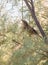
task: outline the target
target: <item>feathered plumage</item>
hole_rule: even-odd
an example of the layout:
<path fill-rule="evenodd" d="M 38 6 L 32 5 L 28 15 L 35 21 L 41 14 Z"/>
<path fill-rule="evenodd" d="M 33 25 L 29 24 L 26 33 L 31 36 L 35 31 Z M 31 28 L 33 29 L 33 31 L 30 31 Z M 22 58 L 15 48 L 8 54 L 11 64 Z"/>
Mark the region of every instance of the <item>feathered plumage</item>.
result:
<path fill-rule="evenodd" d="M 37 31 L 26 22 L 28 21 L 22 20 L 24 29 L 28 31 L 30 35 L 34 34 L 39 36 L 40 37 L 41 37 Z"/>

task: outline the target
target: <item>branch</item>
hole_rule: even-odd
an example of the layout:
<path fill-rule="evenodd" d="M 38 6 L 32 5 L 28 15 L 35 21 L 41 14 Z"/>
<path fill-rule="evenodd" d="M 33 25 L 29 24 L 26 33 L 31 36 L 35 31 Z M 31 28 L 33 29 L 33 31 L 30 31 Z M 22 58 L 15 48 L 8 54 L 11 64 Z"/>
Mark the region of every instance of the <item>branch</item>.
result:
<path fill-rule="evenodd" d="M 30 7 L 27 0 L 24 0 L 31 13 L 32 19 L 33 18 L 38 28 L 39 28 L 40 32 L 45 41 L 47 40 L 48 41 L 46 35 L 43 30 L 36 16 L 36 14 L 35 14 L 35 9 L 34 9 L 33 0 L 31 0 L 31 4 L 30 4 L 31 6 Z M 31 7 L 32 6 L 32 7 Z"/>
<path fill-rule="evenodd" d="M 35 15 L 34 12 L 35 14 L 34 10 L 34 6 L 31 7 L 31 5 L 30 7 L 31 4 L 32 3 L 26 0 L 24 0 L 30 11 L 32 13 L 32 17 L 35 17 L 33 15 Z M 30 4 L 29 6 L 29 2 Z"/>
<path fill-rule="evenodd" d="M 31 8 L 27 0 L 24 0 L 27 5 L 31 11 Z"/>

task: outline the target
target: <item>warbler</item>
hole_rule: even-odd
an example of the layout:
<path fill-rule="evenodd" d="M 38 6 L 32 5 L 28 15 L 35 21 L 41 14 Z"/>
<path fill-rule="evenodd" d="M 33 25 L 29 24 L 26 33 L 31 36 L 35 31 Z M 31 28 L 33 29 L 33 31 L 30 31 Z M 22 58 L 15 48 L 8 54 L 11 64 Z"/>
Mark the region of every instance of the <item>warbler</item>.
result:
<path fill-rule="evenodd" d="M 32 34 L 37 35 L 40 37 L 42 36 L 40 35 L 39 34 L 33 27 L 32 27 L 26 22 L 28 21 L 22 20 L 23 24 L 24 31 L 25 29 L 29 34 L 30 35 L 34 35 Z"/>

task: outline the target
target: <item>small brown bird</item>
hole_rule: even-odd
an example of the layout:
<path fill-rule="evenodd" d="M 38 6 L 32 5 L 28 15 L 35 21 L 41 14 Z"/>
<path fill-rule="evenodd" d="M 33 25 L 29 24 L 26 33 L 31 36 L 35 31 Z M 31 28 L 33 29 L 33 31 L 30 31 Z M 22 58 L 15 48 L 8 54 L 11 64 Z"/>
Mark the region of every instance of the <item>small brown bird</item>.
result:
<path fill-rule="evenodd" d="M 29 32 L 30 35 L 34 34 L 39 36 L 40 37 L 41 37 L 37 31 L 26 22 L 28 21 L 22 20 L 23 24 L 24 31 L 25 29 L 28 33 Z"/>

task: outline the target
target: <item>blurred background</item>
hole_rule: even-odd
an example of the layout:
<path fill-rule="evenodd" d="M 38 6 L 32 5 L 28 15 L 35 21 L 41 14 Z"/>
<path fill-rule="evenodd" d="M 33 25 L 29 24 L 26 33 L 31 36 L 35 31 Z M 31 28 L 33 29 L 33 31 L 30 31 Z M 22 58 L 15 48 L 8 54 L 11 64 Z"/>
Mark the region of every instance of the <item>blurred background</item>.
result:
<path fill-rule="evenodd" d="M 0 65 L 48 65 L 48 45 L 46 45 L 43 39 L 35 35 L 33 35 L 30 37 L 27 31 L 21 32 L 22 31 L 22 27 L 21 20 L 22 18 L 28 22 L 28 24 L 34 28 L 40 33 L 34 21 L 31 16 L 30 12 L 24 1 L 25 0 L 0 0 Z M 33 0 L 35 9 L 36 15 L 42 27 L 45 32 L 45 33 L 48 37 L 48 0 Z"/>

